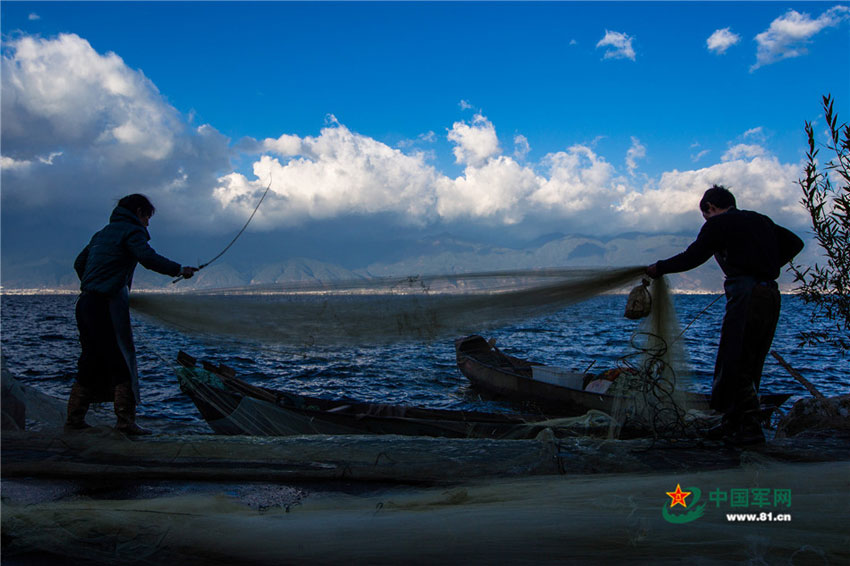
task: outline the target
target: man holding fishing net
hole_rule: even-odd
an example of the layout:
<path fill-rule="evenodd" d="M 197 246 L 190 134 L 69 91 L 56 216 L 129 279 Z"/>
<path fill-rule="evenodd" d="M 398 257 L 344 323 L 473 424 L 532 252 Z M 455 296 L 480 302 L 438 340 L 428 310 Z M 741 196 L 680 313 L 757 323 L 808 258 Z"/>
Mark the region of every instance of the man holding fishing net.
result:
<path fill-rule="evenodd" d="M 81 352 L 78 363 L 78 374 L 69 396 L 65 430 L 76 430 L 90 428 L 85 419 L 90 403 L 113 401 L 117 422 L 116 429 L 128 435 L 150 434 L 135 423 L 135 411 L 139 398 L 135 353 L 129 314 L 129 293 L 135 268 L 138 262 L 148 269 L 174 277 L 190 278 L 198 269 L 194 267 L 183 266 L 156 253 L 148 243 L 150 237 L 147 227 L 155 209 L 146 196 L 133 194 L 122 198 L 112 213 L 108 225 L 95 234 L 76 259 L 74 267 L 81 281 L 81 293 L 76 305 L 76 318 L 80 336 Z"/>
<path fill-rule="evenodd" d="M 647 267 L 647 274 L 654 278 L 693 269 L 704 263 L 713 255 L 726 276 L 724 287 L 727 300 L 716 361 L 711 398 L 711 408 L 723 414 L 722 424 L 710 431 L 709 436 L 737 445 L 762 444 L 765 439 L 760 425 L 758 391 L 764 362 L 773 339 L 780 311 L 780 295 L 776 281 L 782 267 L 804 248 L 802 240 L 788 230 L 775 224 L 766 216 L 755 212 L 737 209 L 734 195 L 723 186 L 714 185 L 705 192 L 699 204 L 705 221 L 696 240 L 682 253 Z"/>

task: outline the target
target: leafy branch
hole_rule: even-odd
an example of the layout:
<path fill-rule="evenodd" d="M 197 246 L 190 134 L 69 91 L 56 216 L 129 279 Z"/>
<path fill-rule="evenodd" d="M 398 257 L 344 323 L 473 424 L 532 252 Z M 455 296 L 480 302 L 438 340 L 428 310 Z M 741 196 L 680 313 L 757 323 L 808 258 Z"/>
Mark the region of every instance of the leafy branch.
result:
<path fill-rule="evenodd" d="M 822 249 L 825 263 L 804 267 L 792 262 L 791 269 L 800 285 L 797 290 L 804 301 L 814 307 L 810 318 L 813 329 L 800 333 L 801 345 L 829 344 L 845 352 L 850 348 L 850 124 L 840 123 L 834 109 L 834 101 L 830 95 L 825 95 L 822 102 L 827 128 L 827 140 L 825 147 L 833 157 L 819 169 L 818 156 L 821 149 L 817 147 L 812 123 L 806 121 L 805 130 L 808 141 L 807 161 L 804 178 L 797 180 L 803 192 L 801 203 L 809 213 L 815 239 Z M 833 185 L 834 178 L 838 186 Z"/>

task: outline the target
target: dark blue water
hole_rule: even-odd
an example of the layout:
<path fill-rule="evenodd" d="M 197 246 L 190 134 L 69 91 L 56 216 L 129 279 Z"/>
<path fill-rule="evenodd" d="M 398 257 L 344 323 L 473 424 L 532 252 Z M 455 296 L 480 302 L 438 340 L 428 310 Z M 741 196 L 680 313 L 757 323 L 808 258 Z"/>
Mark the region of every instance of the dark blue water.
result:
<path fill-rule="evenodd" d="M 202 421 L 193 404 L 178 389 L 172 363 L 180 349 L 196 357 L 232 366 L 242 378 L 260 385 L 314 396 L 337 397 L 441 408 L 509 411 L 510 405 L 480 399 L 456 368 L 453 339 L 428 344 L 409 343 L 384 346 L 305 348 L 270 347 L 187 335 L 137 317 L 133 319 L 142 394 L 141 415 L 194 423 Z M 618 358 L 630 352 L 629 340 L 637 324 L 622 317 L 624 296 L 601 296 L 554 314 L 488 333 L 504 351 L 553 365 L 565 366 L 584 372 L 592 362 L 592 373 L 616 366 Z M 9 370 L 22 381 L 56 397 L 66 398 L 74 377 L 79 347 L 74 315 L 75 295 L 2 295 L 2 354 Z M 785 296 L 779 326 L 773 347 L 827 396 L 846 392 L 850 383 L 850 362 L 832 348 L 797 348 L 797 334 L 808 326 L 808 309 L 797 297 Z M 708 392 L 725 301 L 721 298 L 689 327 L 684 337 L 694 375 L 692 389 Z M 801 398 L 809 393 L 769 356 L 762 382 L 762 390 L 790 392 Z M 677 295 L 674 302 L 683 328 L 717 297 L 709 295 Z"/>

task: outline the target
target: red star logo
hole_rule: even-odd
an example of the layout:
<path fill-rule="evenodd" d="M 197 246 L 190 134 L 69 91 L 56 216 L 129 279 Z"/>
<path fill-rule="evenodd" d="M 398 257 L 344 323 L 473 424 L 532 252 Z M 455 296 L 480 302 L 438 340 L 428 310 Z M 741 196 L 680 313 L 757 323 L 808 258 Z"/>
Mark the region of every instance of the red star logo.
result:
<path fill-rule="evenodd" d="M 688 508 L 685 499 L 693 492 L 682 491 L 679 483 L 676 488 L 675 492 L 666 492 L 668 496 L 670 496 L 672 500 L 670 506 L 671 508 L 680 503 L 683 507 Z"/>

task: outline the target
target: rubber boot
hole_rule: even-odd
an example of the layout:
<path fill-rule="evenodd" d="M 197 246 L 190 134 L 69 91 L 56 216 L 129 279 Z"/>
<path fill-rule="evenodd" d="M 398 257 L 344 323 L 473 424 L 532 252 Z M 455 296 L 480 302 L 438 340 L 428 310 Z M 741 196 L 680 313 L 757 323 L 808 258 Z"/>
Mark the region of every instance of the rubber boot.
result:
<path fill-rule="evenodd" d="M 75 381 L 70 392 L 67 407 L 67 416 L 64 428 L 66 432 L 82 430 L 90 428 L 92 426 L 86 423 L 85 418 L 91 402 L 91 396 L 86 388 Z"/>
<path fill-rule="evenodd" d="M 129 381 L 115 386 L 114 401 L 114 409 L 117 419 L 116 430 L 130 436 L 150 435 L 151 431 L 141 427 L 135 423 L 136 411 L 135 396 Z"/>

